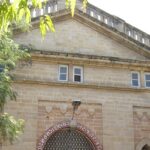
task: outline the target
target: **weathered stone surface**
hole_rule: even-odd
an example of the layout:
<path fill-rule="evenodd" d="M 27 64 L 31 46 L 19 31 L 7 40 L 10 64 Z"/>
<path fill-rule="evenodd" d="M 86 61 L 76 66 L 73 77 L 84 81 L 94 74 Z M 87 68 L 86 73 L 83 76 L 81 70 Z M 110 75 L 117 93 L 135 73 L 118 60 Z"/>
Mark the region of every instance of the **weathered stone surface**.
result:
<path fill-rule="evenodd" d="M 108 37 L 101 34 L 100 34 L 89 27 L 78 22 L 73 19 L 70 19 L 65 21 L 61 22 L 55 24 L 56 32 L 54 33 L 48 33 L 44 41 L 41 39 L 41 35 L 40 34 L 39 29 L 35 29 L 28 33 L 24 33 L 17 35 L 16 35 L 15 39 L 18 43 L 23 44 L 29 45 L 33 48 L 41 50 L 64 52 L 76 53 L 87 54 L 105 56 L 111 56 L 123 58 L 127 58 L 145 60 L 145 57 L 142 56 L 138 54 L 131 49 L 129 49 Z"/>
<path fill-rule="evenodd" d="M 150 134 L 150 123 L 149 119 L 150 105 L 150 89 L 145 88 L 145 81 L 144 77 L 145 73 L 150 72 L 150 67 L 148 59 L 123 45 L 120 44 L 111 38 L 109 38 L 109 34 L 104 36 L 104 35 L 77 21 L 72 19 L 56 23 L 56 33 L 49 33 L 43 42 L 37 28 L 28 33 L 22 33 L 16 36 L 15 38 L 18 43 L 30 45 L 30 44 L 36 49 L 43 51 L 66 52 L 61 55 L 42 53 L 37 52 L 32 54 L 32 65 L 22 67 L 19 64 L 17 69 L 12 72 L 16 76 L 13 86 L 14 89 L 18 94 L 16 102 L 9 102 L 5 108 L 5 111 L 13 114 L 18 118 L 22 118 L 26 121 L 24 133 L 19 140 L 12 145 L 4 145 L 2 150 L 36 150 L 40 137 L 44 134 L 46 130 L 53 126 L 56 130 L 58 122 L 69 121 L 72 117 L 72 99 L 80 99 L 82 103 L 81 105 L 75 114 L 75 118 L 77 122 L 83 125 L 90 130 L 93 135 L 92 138 L 96 137 L 103 147 L 103 150 L 140 150 L 145 144 L 149 144 Z M 58 68 L 61 63 L 69 66 L 68 82 L 60 82 L 58 79 Z M 83 83 L 73 83 L 73 66 L 79 66 L 83 67 Z M 131 86 L 131 71 L 135 71 L 139 72 L 141 85 L 138 89 Z M 101 56 L 108 56 L 108 59 L 101 59 L 104 57 Z M 75 58 L 71 53 L 77 54 Z M 89 55 L 96 55 L 101 57 L 91 56 Z M 85 54 L 81 56 L 81 58 L 79 54 Z"/>

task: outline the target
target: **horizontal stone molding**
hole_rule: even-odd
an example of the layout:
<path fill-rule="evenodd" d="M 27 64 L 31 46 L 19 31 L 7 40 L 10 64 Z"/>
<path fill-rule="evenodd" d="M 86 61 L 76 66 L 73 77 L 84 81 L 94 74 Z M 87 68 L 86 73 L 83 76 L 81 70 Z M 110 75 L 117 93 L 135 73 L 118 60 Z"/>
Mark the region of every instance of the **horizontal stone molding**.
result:
<path fill-rule="evenodd" d="M 20 79 L 20 80 L 18 79 L 14 81 L 14 83 L 21 84 L 30 84 L 39 85 L 54 86 L 66 87 L 79 88 L 97 89 L 112 90 L 122 91 L 139 92 L 150 92 L 150 89 L 146 88 L 141 88 L 125 87 L 113 86 L 96 84 L 92 84 L 80 83 L 81 84 L 77 83 L 67 82 L 68 83 L 64 82 L 59 82 L 45 81 L 41 81 L 29 80 L 25 79 L 25 80 Z"/>
<path fill-rule="evenodd" d="M 138 60 L 126 59 L 115 57 L 102 56 L 92 55 L 88 55 L 76 53 L 66 53 L 60 52 L 46 51 L 36 50 L 32 50 L 32 61 L 50 62 L 60 63 L 64 62 L 70 64 L 70 63 L 75 64 L 81 64 L 81 63 L 88 66 L 101 66 L 112 67 L 123 68 L 127 68 L 131 69 L 138 68 L 139 71 L 139 67 L 141 67 L 143 71 L 144 67 L 147 71 L 150 67 L 150 61 L 148 60 Z"/>

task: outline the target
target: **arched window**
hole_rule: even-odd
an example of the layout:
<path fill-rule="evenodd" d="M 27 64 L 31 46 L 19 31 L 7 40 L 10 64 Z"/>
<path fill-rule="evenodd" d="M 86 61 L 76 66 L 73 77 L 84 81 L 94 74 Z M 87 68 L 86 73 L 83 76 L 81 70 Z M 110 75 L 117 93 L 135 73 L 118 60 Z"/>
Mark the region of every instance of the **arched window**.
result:
<path fill-rule="evenodd" d="M 148 138 L 143 138 L 136 146 L 136 150 L 150 150 L 150 139 Z"/>
<path fill-rule="evenodd" d="M 38 144 L 37 145 L 37 150 L 101 150 L 103 149 L 101 144 L 98 141 L 95 135 L 88 129 L 84 126 L 78 123 L 75 125 L 77 126 L 72 128 L 70 125 L 70 122 L 61 122 L 52 127 L 49 128 L 43 135 L 39 140 Z"/>
<path fill-rule="evenodd" d="M 67 129 L 63 129 L 57 132 L 50 137 L 46 143 L 43 150 L 72 150 L 82 149 L 83 150 L 95 150 L 94 145 L 80 132 L 76 130 L 72 130 L 65 128 Z"/>

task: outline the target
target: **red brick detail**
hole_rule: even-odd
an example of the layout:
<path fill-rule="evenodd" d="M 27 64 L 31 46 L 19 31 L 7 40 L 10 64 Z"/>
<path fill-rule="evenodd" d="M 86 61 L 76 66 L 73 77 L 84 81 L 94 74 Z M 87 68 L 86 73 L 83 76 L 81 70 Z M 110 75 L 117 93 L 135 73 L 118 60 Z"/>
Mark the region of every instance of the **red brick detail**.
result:
<path fill-rule="evenodd" d="M 70 123 L 69 121 L 67 122 L 61 122 L 49 128 L 43 135 L 39 140 L 38 144 L 37 145 L 37 150 L 43 150 L 44 147 L 46 143 L 50 136 L 51 136 L 56 132 L 57 132 L 62 129 L 70 127 Z M 85 137 L 86 137 L 91 141 L 95 148 L 95 150 L 102 150 L 102 146 L 98 141 L 98 140 L 95 135 L 96 134 L 94 134 L 88 129 L 84 126 L 79 123 L 77 123 L 77 125 L 76 130 L 77 130 L 83 133 Z"/>

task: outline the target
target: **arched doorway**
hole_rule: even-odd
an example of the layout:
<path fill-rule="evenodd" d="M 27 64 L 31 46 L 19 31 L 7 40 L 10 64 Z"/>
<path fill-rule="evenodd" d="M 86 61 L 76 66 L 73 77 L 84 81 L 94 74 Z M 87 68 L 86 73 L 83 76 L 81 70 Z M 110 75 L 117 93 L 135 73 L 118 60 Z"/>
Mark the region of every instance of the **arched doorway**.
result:
<path fill-rule="evenodd" d="M 50 137 L 46 143 L 43 150 L 93 150 L 94 148 L 94 146 L 80 131 L 76 130 L 71 130 L 68 128 L 64 128 L 66 129 L 63 129 L 57 132 Z"/>
<path fill-rule="evenodd" d="M 142 150 L 150 150 L 150 146 L 146 144 L 146 145 L 143 146 Z"/>
<path fill-rule="evenodd" d="M 84 126 L 78 123 L 77 124 L 76 128 L 72 129 L 70 127 L 70 123 L 68 122 L 62 122 L 48 129 L 45 133 L 41 138 L 37 146 L 37 150 L 102 150 L 102 147 L 93 133 L 91 133 L 91 131 Z"/>
<path fill-rule="evenodd" d="M 150 139 L 146 138 L 144 138 L 137 144 L 136 149 L 137 150 L 150 150 Z"/>

